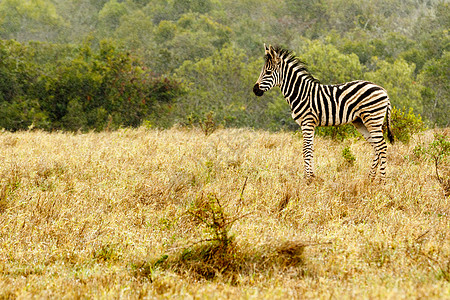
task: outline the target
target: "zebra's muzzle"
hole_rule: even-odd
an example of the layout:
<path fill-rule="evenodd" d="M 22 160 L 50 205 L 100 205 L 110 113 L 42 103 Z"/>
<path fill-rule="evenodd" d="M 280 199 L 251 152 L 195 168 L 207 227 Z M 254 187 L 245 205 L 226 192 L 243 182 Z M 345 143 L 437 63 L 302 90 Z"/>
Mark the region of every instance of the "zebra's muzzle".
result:
<path fill-rule="evenodd" d="M 256 83 L 253 88 L 253 91 L 255 95 L 260 97 L 261 96 L 264 94 L 264 91 L 259 88 L 259 84 L 257 83 Z"/>

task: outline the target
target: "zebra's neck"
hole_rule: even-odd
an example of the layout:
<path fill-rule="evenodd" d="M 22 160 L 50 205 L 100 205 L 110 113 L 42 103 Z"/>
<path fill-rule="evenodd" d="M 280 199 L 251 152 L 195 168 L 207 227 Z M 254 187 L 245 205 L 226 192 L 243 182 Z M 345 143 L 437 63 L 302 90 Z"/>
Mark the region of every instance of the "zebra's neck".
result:
<path fill-rule="evenodd" d="M 281 77 L 281 81 L 280 88 L 283 95 L 290 106 L 292 111 L 299 106 L 302 102 L 306 102 L 311 94 L 312 90 L 317 90 L 321 85 L 308 71 L 305 67 L 294 62 L 287 62 L 283 67 Z"/>

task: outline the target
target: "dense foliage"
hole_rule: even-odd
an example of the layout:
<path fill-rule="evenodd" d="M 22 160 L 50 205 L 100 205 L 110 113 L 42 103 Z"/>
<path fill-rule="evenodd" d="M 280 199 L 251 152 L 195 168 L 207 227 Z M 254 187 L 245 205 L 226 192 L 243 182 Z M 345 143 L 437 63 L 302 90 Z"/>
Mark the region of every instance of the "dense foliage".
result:
<path fill-rule="evenodd" d="M 0 70 L 0 128 L 16 130 L 33 126 L 44 129 L 89 130 L 141 125 L 144 121 L 149 125 L 159 127 L 199 122 L 207 116 L 213 116 L 217 125 L 261 128 L 274 130 L 296 128 L 290 117 L 289 109 L 278 91 L 272 91 L 259 100 L 251 92 L 251 86 L 256 80 L 263 62 L 263 43 L 277 44 L 295 51 L 302 60 L 308 63 L 313 74 L 324 83 L 338 83 L 349 80 L 362 79 L 370 80 L 386 88 L 395 107 L 405 112 L 412 108 L 415 115 L 420 114 L 427 125 L 450 126 L 449 88 L 450 76 L 450 8 L 447 0 L 361 0 L 313 0 L 305 1 L 283 0 L 188 0 L 81 0 L 73 1 L 51 0 L 1 0 L 0 5 Z"/>
<path fill-rule="evenodd" d="M 119 51 L 111 44 L 101 43 L 98 50 L 93 51 L 89 45 L 84 44 L 76 47 L 35 43 L 23 44 L 13 41 L 0 41 L 0 104 L 2 115 L 0 126 L 10 130 L 26 129 L 30 126 L 47 129 L 84 130 L 93 129 L 100 130 L 117 128 L 121 126 L 139 126 L 144 118 L 155 118 L 154 114 L 163 113 L 165 107 L 178 95 L 182 93 L 180 85 L 174 80 L 153 74 L 127 52 Z"/>

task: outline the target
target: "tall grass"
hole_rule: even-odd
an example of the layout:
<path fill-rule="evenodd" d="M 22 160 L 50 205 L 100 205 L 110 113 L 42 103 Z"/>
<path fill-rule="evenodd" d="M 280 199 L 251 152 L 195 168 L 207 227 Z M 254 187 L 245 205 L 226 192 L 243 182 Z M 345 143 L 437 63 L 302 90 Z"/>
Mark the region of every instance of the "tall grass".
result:
<path fill-rule="evenodd" d="M 309 186 L 303 178 L 302 137 L 291 133 L 272 133 L 239 129 L 219 129 L 208 135 L 197 129 L 146 130 L 142 128 L 105 133 L 74 134 L 35 132 L 0 133 L 0 298 L 143 298 L 295 298 L 433 298 L 437 299 L 450 298 L 450 200 L 435 177 L 433 163 L 417 158 L 413 151 L 416 144 L 432 142 L 433 131 L 417 135 L 409 145 L 395 144 L 388 147 L 387 184 L 372 183 L 367 179 L 373 151 L 361 138 L 341 142 L 320 138 L 315 142 L 316 178 Z M 355 157 L 350 165 L 346 156 Z"/>

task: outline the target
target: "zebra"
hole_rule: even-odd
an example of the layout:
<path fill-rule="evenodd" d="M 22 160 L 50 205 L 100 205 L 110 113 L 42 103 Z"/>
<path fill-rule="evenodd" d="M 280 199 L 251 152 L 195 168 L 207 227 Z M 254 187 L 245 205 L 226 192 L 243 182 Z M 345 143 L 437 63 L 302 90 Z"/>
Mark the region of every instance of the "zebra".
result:
<path fill-rule="evenodd" d="M 369 178 L 373 181 L 379 169 L 381 182 L 385 180 L 386 170 L 386 153 L 387 145 L 384 139 L 382 129 L 383 123 L 386 116 L 387 134 L 390 143 L 394 142 L 390 126 L 391 120 L 391 105 L 386 89 L 371 82 L 359 80 L 333 85 L 326 85 L 322 84 L 310 74 L 305 63 L 300 60 L 290 51 L 282 48 L 264 44 L 265 52 L 265 63 L 258 79 L 253 87 L 253 91 L 256 96 L 261 96 L 267 91 L 276 86 L 280 87 L 282 93 L 291 109 L 292 117 L 301 128 L 303 136 L 303 153 L 305 178 L 310 182 L 314 176 L 313 159 L 313 143 L 315 126 L 331 126 L 352 123 L 368 142 L 373 146 L 375 154 L 369 174 Z"/>

